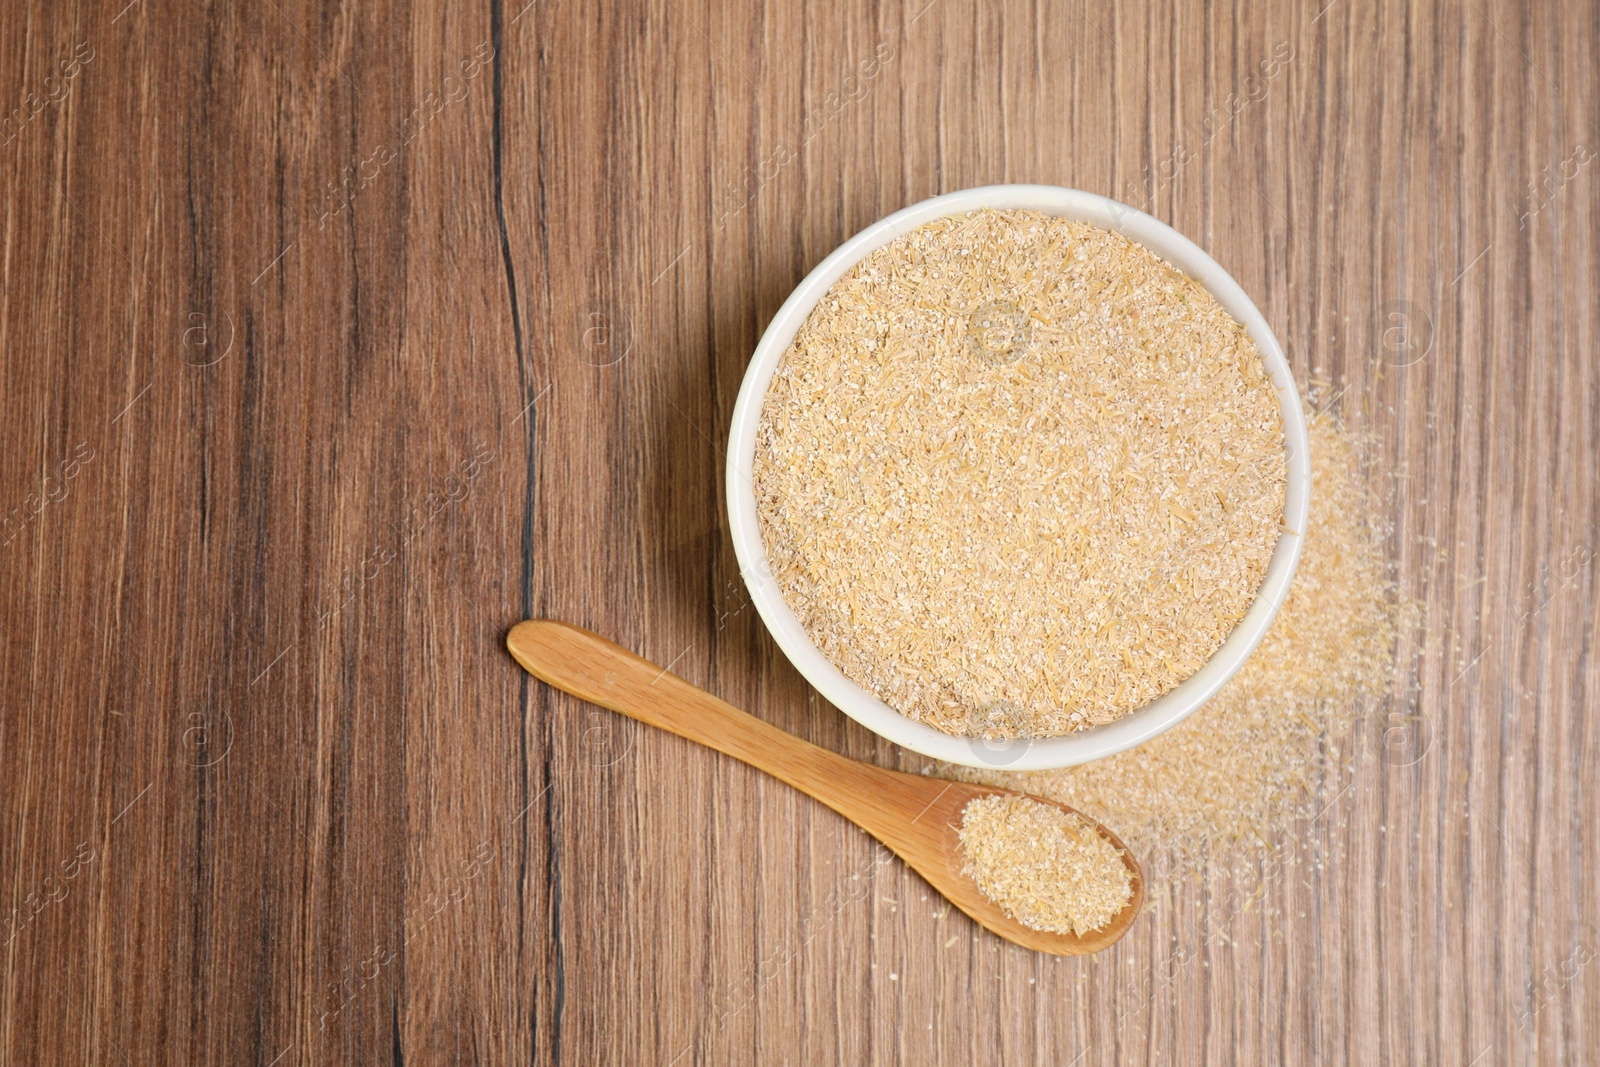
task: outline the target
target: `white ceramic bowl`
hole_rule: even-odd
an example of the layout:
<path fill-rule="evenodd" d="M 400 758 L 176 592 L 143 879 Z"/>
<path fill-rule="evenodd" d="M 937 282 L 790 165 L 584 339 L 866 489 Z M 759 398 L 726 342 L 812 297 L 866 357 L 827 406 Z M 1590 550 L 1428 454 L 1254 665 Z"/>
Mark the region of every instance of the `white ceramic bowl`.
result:
<path fill-rule="evenodd" d="M 726 481 L 731 533 L 741 572 L 762 619 L 790 661 L 823 696 L 860 723 L 893 742 L 933 758 L 978 767 L 1031 770 L 1080 764 L 1126 750 L 1172 727 L 1210 699 L 1255 649 L 1285 598 L 1301 552 L 1309 505 L 1310 477 L 1306 423 L 1297 388 L 1281 348 L 1265 320 L 1241 287 L 1195 244 L 1157 219 L 1106 197 L 1054 186 L 1000 185 L 957 191 L 912 205 L 866 228 L 823 260 L 794 290 L 765 331 L 746 373 L 732 417 Z M 1161 697 L 1107 725 L 1060 737 L 988 741 L 948 735 L 904 716 L 850 680 L 815 647 L 782 596 L 770 570 L 759 529 L 752 474 L 760 410 L 769 382 L 782 356 L 810 312 L 837 279 L 873 250 L 933 219 L 985 208 L 1031 209 L 1092 224 L 1122 234 L 1160 255 L 1205 287 L 1248 331 L 1258 346 L 1281 403 L 1288 471 L 1285 526 L 1253 605 L 1223 645 L 1195 674 Z"/>

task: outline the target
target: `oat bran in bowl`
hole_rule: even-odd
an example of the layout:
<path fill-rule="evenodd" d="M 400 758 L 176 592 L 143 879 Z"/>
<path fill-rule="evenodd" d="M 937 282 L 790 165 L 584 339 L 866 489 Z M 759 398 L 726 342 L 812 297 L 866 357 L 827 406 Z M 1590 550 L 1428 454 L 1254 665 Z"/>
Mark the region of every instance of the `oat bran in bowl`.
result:
<path fill-rule="evenodd" d="M 1270 329 L 1239 286 L 1196 246 L 1157 220 L 1100 196 L 1046 186 L 998 186 L 953 193 L 912 206 L 864 230 L 823 261 L 781 307 L 756 350 L 735 407 L 728 459 L 728 503 L 735 548 L 753 602 L 786 655 L 821 693 L 855 719 L 898 744 L 948 762 L 1022 770 L 1073 765 L 1129 748 L 1171 726 L 1203 704 L 1250 655 L 1288 591 L 1305 526 L 1310 486 L 1305 423 L 1293 377 Z"/>

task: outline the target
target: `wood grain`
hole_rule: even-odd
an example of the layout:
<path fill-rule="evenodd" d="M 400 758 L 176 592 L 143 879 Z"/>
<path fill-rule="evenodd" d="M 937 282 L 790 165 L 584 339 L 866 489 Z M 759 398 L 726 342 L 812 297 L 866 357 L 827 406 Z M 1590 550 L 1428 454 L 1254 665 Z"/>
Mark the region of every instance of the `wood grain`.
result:
<path fill-rule="evenodd" d="M 1596 796 L 1600 404 L 1600 27 L 1591 4 L 1094 4 L 946 1 L 843 7 L 698 2 L 417 4 L 10 3 L 0 38 L 0 587 L 1 1063 L 173 1063 L 1454 1063 L 1594 1063 L 1600 1026 L 1600 820 Z M 920 767 L 814 698 L 746 607 L 721 511 L 722 442 L 739 380 L 762 326 L 809 267 L 874 218 L 935 193 L 1000 181 L 1062 183 L 1142 205 L 1204 246 L 1255 297 L 1302 378 L 1323 380 L 1366 434 L 1400 588 L 1426 605 L 1417 656 L 1369 733 L 1390 742 L 1314 824 L 1276 829 L 1319 859 L 1270 882 L 1268 908 L 1230 908 L 1218 887 L 1151 887 L 1156 905 L 1111 952 L 1061 961 L 1010 946 L 974 927 L 846 822 L 745 766 L 532 684 L 502 647 L 516 619 L 559 616 L 600 631 L 781 728 L 852 758 Z"/>

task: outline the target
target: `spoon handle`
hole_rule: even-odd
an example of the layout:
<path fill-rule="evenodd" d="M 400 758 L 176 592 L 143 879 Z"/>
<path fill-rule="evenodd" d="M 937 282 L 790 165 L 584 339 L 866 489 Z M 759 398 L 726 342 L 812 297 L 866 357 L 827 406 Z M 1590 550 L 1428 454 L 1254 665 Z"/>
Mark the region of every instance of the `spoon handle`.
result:
<path fill-rule="evenodd" d="M 603 637 L 575 625 L 552 620 L 528 620 L 514 626 L 507 638 L 508 649 L 530 674 L 567 693 L 702 744 L 758 768 L 817 799 L 877 835 L 896 837 L 883 807 L 886 785 L 890 799 L 907 792 L 901 779 L 923 782 L 919 777 L 863 764 L 823 749 L 748 714 Z"/>

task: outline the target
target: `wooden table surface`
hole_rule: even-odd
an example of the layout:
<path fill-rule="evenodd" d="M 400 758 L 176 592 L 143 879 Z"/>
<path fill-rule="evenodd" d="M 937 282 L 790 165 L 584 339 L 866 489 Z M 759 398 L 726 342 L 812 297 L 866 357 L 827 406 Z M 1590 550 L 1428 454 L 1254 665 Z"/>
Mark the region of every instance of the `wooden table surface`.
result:
<path fill-rule="evenodd" d="M 0 613 L 5 628 L 0 736 L 0 1061 L 6 1064 L 631 1063 L 1595 1063 L 1600 1055 L 1600 863 L 1596 454 L 1600 452 L 1600 24 L 1592 4 L 1380 4 L 1376 0 L 1222 5 L 914 1 L 871 5 L 524 2 L 449 4 L 9 2 L 1 40 Z M 746 601 L 725 526 L 721 472 L 730 410 L 757 336 L 795 283 L 843 239 L 886 213 L 936 193 L 1002 181 L 1092 189 L 1146 208 L 1204 245 L 1259 303 L 1302 377 L 1329 380 L 1354 425 L 1374 435 L 1371 481 L 1392 499 L 1390 545 L 1404 592 L 1426 604 L 1421 656 L 1391 702 L 1407 758 L 1369 761 L 1317 824 L 1277 828 L 1327 858 L 1268 885 L 1270 912 L 1231 910 L 1197 956 L 1175 916 L 1209 907 L 1186 890 L 1101 957 L 1057 961 L 1000 942 L 940 907 L 923 883 L 831 813 L 740 765 L 531 684 L 503 650 L 509 624 L 554 615 L 595 628 L 790 731 L 868 761 L 922 767 L 820 701 L 781 656 Z"/>

